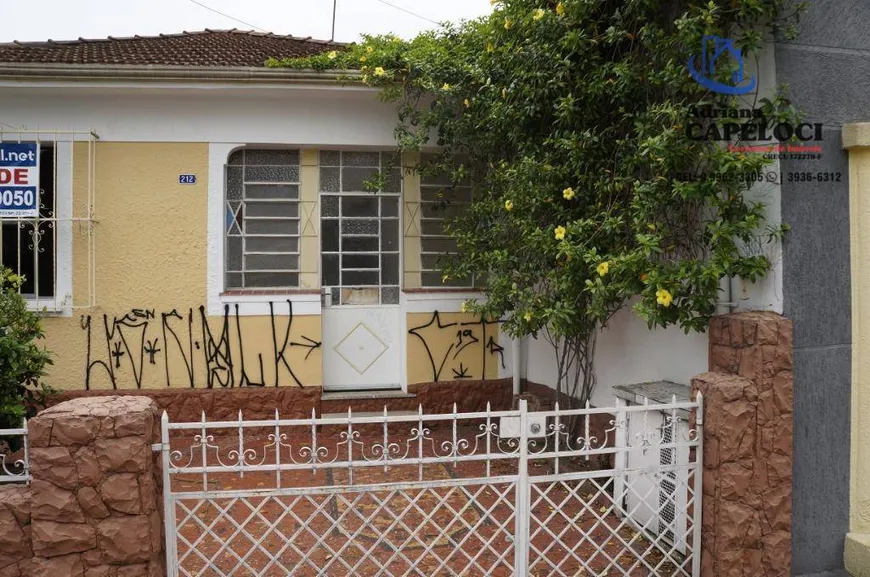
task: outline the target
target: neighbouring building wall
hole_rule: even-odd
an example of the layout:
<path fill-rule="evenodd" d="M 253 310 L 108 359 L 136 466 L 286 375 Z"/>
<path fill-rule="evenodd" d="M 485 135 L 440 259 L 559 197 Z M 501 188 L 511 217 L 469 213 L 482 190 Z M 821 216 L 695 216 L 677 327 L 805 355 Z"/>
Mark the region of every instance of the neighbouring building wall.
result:
<path fill-rule="evenodd" d="M 799 36 L 794 42 L 779 42 L 776 47 L 777 82 L 786 84 L 791 102 L 805 113 L 805 122 L 824 122 L 822 160 L 784 160 L 781 169 L 784 173 L 835 173 L 841 176 L 831 183 L 786 182 L 783 187 L 782 218 L 792 227 L 784 242 L 783 265 L 784 315 L 794 322 L 794 414 L 795 426 L 793 538 L 793 571 L 799 575 L 843 568 L 844 537 L 849 528 L 850 408 L 852 336 L 850 292 L 849 177 L 847 153 L 842 149 L 841 128 L 844 123 L 870 120 L 870 99 L 865 80 L 870 72 L 870 38 L 866 24 L 870 19 L 870 4 L 860 0 L 814 0 L 801 20 Z"/>

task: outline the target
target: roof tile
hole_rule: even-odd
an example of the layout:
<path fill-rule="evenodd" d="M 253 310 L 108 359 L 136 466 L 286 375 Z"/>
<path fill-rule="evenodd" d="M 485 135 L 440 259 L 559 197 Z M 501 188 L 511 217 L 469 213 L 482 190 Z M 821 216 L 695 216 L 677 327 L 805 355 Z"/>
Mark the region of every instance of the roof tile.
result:
<path fill-rule="evenodd" d="M 137 36 L 125 38 L 83 39 L 68 41 L 24 42 L 0 43 L 0 63 L 145 65 L 168 66 L 195 66 L 262 67 L 269 57 L 281 58 L 308 56 L 344 46 L 340 43 L 242 30 L 207 30 L 147 37 Z"/>

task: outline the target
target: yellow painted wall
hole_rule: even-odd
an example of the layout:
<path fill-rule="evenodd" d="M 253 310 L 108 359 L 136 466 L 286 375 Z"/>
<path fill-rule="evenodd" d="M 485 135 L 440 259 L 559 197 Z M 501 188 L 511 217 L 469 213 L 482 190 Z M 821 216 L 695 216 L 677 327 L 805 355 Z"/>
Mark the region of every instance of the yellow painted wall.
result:
<path fill-rule="evenodd" d="M 408 383 L 415 383 L 437 381 L 494 379 L 499 377 L 499 368 L 504 362 L 502 350 L 498 344 L 499 330 L 497 323 L 482 323 L 479 318 L 469 313 L 407 313 L 408 340 L 407 353 Z"/>
<path fill-rule="evenodd" d="M 206 306 L 208 149 L 207 143 L 96 143 L 94 225 L 96 308 L 77 308 L 88 304 L 87 226 L 73 226 L 73 300 L 75 307 L 72 318 L 48 317 L 44 321 L 47 348 L 54 353 L 54 363 L 46 381 L 57 389 L 80 389 L 132 388 L 199 387 L 244 381 L 274 385 L 278 366 L 278 385 L 321 384 L 321 351 L 302 345 L 320 341 L 320 318 L 315 316 L 294 317 L 285 349 L 287 303 L 279 300 L 275 306 L 275 330 L 269 317 L 204 317 L 199 307 Z M 88 161 L 87 144 L 76 145 L 74 165 L 74 214 L 85 214 Z M 196 185 L 179 185 L 176 178 L 183 173 L 195 173 L 199 179 Z"/>
<path fill-rule="evenodd" d="M 320 385 L 322 381 L 321 316 L 294 316 L 290 327 L 287 300 L 276 295 L 273 316 L 237 316 L 232 307 L 225 316 L 207 316 L 207 249 L 208 143 L 129 143 L 97 142 L 94 146 L 94 176 L 89 176 L 89 151 L 87 143 L 75 144 L 73 173 L 73 212 L 76 217 L 87 215 L 89 177 L 95 190 L 93 224 L 73 225 L 73 317 L 47 316 L 44 320 L 45 344 L 55 357 L 46 382 L 58 389 L 127 389 L 261 384 L 272 386 Z M 407 314 L 407 382 L 412 383 L 498 377 L 503 360 L 495 322 L 483 325 L 470 314 L 442 312 Z M 302 284 L 305 289 L 319 287 L 319 242 L 317 226 L 317 151 L 305 149 L 301 156 Z M 404 287 L 419 288 L 419 178 L 408 172 L 404 178 Z M 178 185 L 178 174 L 197 174 L 197 185 Z M 95 248 L 93 265 L 89 263 L 89 233 Z"/>

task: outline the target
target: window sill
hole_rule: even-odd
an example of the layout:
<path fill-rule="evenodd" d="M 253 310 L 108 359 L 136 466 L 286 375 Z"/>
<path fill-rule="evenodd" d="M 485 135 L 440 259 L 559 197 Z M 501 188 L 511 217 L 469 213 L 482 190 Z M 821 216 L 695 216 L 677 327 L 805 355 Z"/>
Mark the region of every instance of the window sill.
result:
<path fill-rule="evenodd" d="M 479 300 L 485 298 L 482 292 L 467 288 L 426 288 L 422 289 L 404 289 L 403 298 L 407 312 L 461 312 L 462 305 L 466 300 L 475 299 Z"/>
<path fill-rule="evenodd" d="M 481 294 L 483 292 L 473 287 L 426 287 L 424 288 L 407 288 L 402 290 L 406 295 L 423 294 L 442 294 L 459 293 L 466 294 L 470 293 L 477 294 Z"/>
<path fill-rule="evenodd" d="M 319 295 L 321 290 L 315 289 L 294 289 L 236 289 L 226 290 L 219 295 L 223 297 L 265 296 L 288 296 L 292 297 L 298 295 Z"/>

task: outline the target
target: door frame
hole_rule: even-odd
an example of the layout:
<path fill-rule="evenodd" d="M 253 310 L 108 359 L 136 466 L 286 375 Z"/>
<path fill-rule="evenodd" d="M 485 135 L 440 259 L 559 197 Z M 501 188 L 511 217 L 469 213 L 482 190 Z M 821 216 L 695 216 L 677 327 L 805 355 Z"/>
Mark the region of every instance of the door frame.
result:
<path fill-rule="evenodd" d="M 403 154 L 400 158 L 401 178 L 401 188 L 398 198 L 398 261 L 399 265 L 398 276 L 399 302 L 395 304 L 361 305 L 343 305 L 342 308 L 350 309 L 357 308 L 397 308 L 399 312 L 398 334 L 399 374 L 399 388 L 368 389 L 364 388 L 357 389 L 347 388 L 328 389 L 324 377 L 321 384 L 322 392 L 347 393 L 362 391 L 387 391 L 407 393 L 408 386 L 407 371 L 407 307 L 405 301 L 404 285 L 405 265 L 405 205 L 407 176 L 405 170 L 406 158 Z M 351 152 L 373 152 L 388 153 L 390 149 L 382 147 L 350 146 L 320 146 L 315 149 L 317 153 L 317 203 L 316 208 L 318 239 L 318 284 L 321 301 L 321 334 L 323 333 L 324 321 L 323 309 L 330 308 L 322 305 L 324 294 L 322 257 L 322 194 L 320 188 L 320 154 L 322 150 L 335 150 Z M 325 361 L 325 355 L 321 355 L 321 364 Z M 323 364 L 320 372 L 323 376 Z"/>

